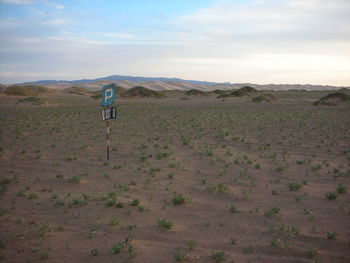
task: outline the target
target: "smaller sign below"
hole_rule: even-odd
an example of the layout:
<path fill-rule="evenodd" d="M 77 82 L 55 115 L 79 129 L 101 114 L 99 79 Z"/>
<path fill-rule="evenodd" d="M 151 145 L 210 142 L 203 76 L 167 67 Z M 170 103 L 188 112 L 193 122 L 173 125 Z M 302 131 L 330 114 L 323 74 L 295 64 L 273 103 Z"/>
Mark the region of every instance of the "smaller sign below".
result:
<path fill-rule="evenodd" d="M 112 119 L 116 119 L 117 115 L 117 109 L 115 107 L 111 107 L 109 108 L 103 109 L 101 113 L 102 113 L 102 119 L 105 120 Z"/>

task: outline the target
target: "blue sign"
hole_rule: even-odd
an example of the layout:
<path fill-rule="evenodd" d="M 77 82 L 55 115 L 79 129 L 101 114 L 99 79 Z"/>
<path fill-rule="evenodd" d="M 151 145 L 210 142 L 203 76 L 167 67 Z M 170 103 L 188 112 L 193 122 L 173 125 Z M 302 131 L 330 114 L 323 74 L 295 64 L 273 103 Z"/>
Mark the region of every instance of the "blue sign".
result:
<path fill-rule="evenodd" d="M 116 89 L 115 84 L 109 84 L 104 86 L 103 85 L 102 92 L 102 101 L 101 105 L 104 106 L 108 106 L 113 104 L 116 97 Z"/>

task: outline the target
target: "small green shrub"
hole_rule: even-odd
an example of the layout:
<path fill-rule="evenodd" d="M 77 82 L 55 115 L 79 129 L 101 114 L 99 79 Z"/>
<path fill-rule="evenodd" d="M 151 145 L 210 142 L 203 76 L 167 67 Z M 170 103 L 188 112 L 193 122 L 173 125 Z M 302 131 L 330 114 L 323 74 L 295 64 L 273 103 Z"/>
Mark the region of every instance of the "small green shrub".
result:
<path fill-rule="evenodd" d="M 195 249 L 196 245 L 197 245 L 197 241 L 195 240 L 190 240 L 188 243 L 189 249 L 191 250 Z"/>
<path fill-rule="evenodd" d="M 337 234 L 334 232 L 327 232 L 326 237 L 327 235 L 327 239 L 333 240 L 336 239 Z"/>
<path fill-rule="evenodd" d="M 173 227 L 173 223 L 170 221 L 166 219 L 159 219 L 157 222 L 158 225 L 163 228 L 167 229 L 171 229 Z"/>
<path fill-rule="evenodd" d="M 186 251 L 178 247 L 178 249 L 177 247 L 174 255 L 174 259 L 179 262 L 184 262 L 188 257 L 188 253 L 186 253 Z"/>
<path fill-rule="evenodd" d="M 249 247 L 244 247 L 243 249 L 243 253 L 247 254 L 251 254 L 254 253 L 254 250 L 252 246 L 247 246 Z"/>
<path fill-rule="evenodd" d="M 176 193 L 173 198 L 172 200 L 174 205 L 180 205 L 185 203 L 186 202 L 186 198 L 181 194 L 180 193 Z"/>
<path fill-rule="evenodd" d="M 115 226 L 119 224 L 119 220 L 115 218 L 111 218 L 109 222 L 110 227 L 111 226 Z"/>
<path fill-rule="evenodd" d="M 129 203 L 131 207 L 132 206 L 138 206 L 140 202 L 139 199 L 136 198 L 134 199 Z"/>
<path fill-rule="evenodd" d="M 73 157 L 69 156 L 64 158 L 66 162 L 67 161 L 72 161 L 77 160 L 77 157 Z"/>
<path fill-rule="evenodd" d="M 64 177 L 63 174 L 58 173 L 57 175 L 56 173 L 56 178 L 61 179 L 65 178 Z"/>
<path fill-rule="evenodd" d="M 6 242 L 1 239 L 0 240 L 0 247 L 1 249 L 6 247 L 7 243 L 6 245 Z"/>
<path fill-rule="evenodd" d="M 70 204 L 70 206 L 82 206 L 87 204 L 87 202 L 88 201 L 84 200 L 78 198 L 76 198 L 72 200 Z"/>
<path fill-rule="evenodd" d="M 65 202 L 62 200 L 56 200 L 54 204 L 54 206 L 64 206 Z"/>
<path fill-rule="evenodd" d="M 90 251 L 90 252 L 93 256 L 97 256 L 98 254 L 97 248 L 95 248 Z"/>
<path fill-rule="evenodd" d="M 280 207 L 272 207 L 272 208 L 266 211 L 265 211 L 264 215 L 267 217 L 271 218 L 275 217 L 280 213 L 281 209 Z"/>
<path fill-rule="evenodd" d="M 288 186 L 289 190 L 293 191 L 300 190 L 298 189 L 302 188 L 303 185 L 299 183 L 293 182 L 291 183 L 289 183 Z"/>
<path fill-rule="evenodd" d="M 339 183 L 336 189 L 337 193 L 340 194 L 345 194 L 347 191 L 347 186 L 343 183 Z"/>
<path fill-rule="evenodd" d="M 287 169 L 286 168 L 285 166 L 284 166 L 279 166 L 275 168 L 275 171 L 278 172 L 282 172 Z"/>
<path fill-rule="evenodd" d="M 226 258 L 225 252 L 223 251 L 216 251 L 218 252 L 213 252 L 212 254 L 212 258 L 216 263 L 221 262 L 223 262 Z"/>
<path fill-rule="evenodd" d="M 130 237 L 128 237 L 123 240 L 119 242 L 116 242 L 112 244 L 112 253 L 117 254 L 121 253 L 122 251 L 128 243 L 132 241 L 132 238 Z"/>
<path fill-rule="evenodd" d="M 20 189 L 19 191 L 18 189 L 17 196 L 25 196 L 26 192 L 26 189 Z"/>
<path fill-rule="evenodd" d="M 78 183 L 79 183 L 81 179 L 80 178 L 79 176 L 74 176 L 70 178 L 69 177 L 68 182 L 77 184 Z"/>
<path fill-rule="evenodd" d="M 231 213 L 238 213 L 239 211 L 239 210 L 238 206 L 234 205 L 230 205 L 229 209 Z"/>
<path fill-rule="evenodd" d="M 292 226 L 288 226 L 286 232 L 287 236 L 291 238 L 293 238 L 298 235 L 299 235 L 300 231 L 297 227 Z"/>
<path fill-rule="evenodd" d="M 306 251 L 307 256 L 311 257 L 312 258 L 316 257 L 318 254 L 318 249 L 316 248 L 311 248 Z"/>
<path fill-rule="evenodd" d="M 301 196 L 297 195 L 298 196 L 294 196 L 294 200 L 297 202 L 300 202 L 302 198 Z"/>
<path fill-rule="evenodd" d="M 338 194 L 335 192 L 328 192 L 325 194 L 325 198 L 328 200 L 333 200 L 337 198 Z"/>
<path fill-rule="evenodd" d="M 31 193 L 28 195 L 28 199 L 38 199 L 38 194 L 36 193 Z"/>
<path fill-rule="evenodd" d="M 235 245 L 237 242 L 237 238 L 231 238 L 230 240 L 230 244 Z"/>
<path fill-rule="evenodd" d="M 254 97 L 252 98 L 252 102 L 258 103 L 263 102 L 271 102 L 275 100 L 276 100 L 276 98 L 270 94 L 265 94 L 260 96 Z"/>

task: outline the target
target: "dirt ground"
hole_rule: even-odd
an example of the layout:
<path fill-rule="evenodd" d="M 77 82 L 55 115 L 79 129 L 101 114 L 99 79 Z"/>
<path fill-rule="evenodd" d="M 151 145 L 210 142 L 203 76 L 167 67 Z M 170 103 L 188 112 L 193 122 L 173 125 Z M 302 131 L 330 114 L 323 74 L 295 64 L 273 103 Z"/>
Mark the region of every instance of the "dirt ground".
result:
<path fill-rule="evenodd" d="M 328 92 L 285 91 L 272 93 L 278 99 L 270 103 L 252 103 L 249 97 L 220 100 L 214 96 L 183 99 L 184 95 L 176 93 L 165 99 L 129 99 L 117 100 L 118 118 L 109 122 L 111 129 L 111 144 L 110 161 L 106 161 L 106 122 L 101 120 L 99 101 L 80 95 L 50 94 L 50 98 L 58 102 L 54 107 L 14 104 L 19 98 L 0 95 L 0 173 L 1 177 L 0 210 L 0 262 L 7 262 L 207 262 L 265 262 L 270 263 L 311 262 L 350 262 L 350 106 L 344 105 L 334 107 L 313 106 L 312 102 L 323 96 Z"/>

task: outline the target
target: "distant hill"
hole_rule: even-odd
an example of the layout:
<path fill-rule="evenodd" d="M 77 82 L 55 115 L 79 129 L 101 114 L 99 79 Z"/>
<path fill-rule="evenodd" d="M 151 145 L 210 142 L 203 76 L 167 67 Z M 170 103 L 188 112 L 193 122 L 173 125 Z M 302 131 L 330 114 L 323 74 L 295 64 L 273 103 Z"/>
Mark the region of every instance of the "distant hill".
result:
<path fill-rule="evenodd" d="M 13 85 L 8 87 L 7 87 L 5 91 L 3 92 L 7 95 L 12 96 L 10 95 L 17 96 L 37 96 L 43 93 L 51 93 L 56 91 L 45 87 L 44 87 L 36 85 Z"/>
<path fill-rule="evenodd" d="M 314 105 L 321 105 L 332 106 L 336 106 L 340 103 L 349 103 L 350 101 L 350 95 L 340 92 L 333 92 L 335 93 L 331 93 L 319 99 L 318 101 L 314 102 Z"/>
<path fill-rule="evenodd" d="M 64 89 L 73 86 L 77 86 L 88 89 L 92 91 L 100 90 L 103 85 L 113 83 L 125 89 L 129 89 L 138 86 L 142 86 L 146 88 L 158 91 L 167 90 L 183 90 L 187 91 L 194 89 L 205 91 L 223 90 L 227 91 L 241 89 L 242 87 L 249 86 L 257 90 L 306 90 L 310 91 L 315 90 L 329 90 L 350 89 L 350 87 L 342 87 L 322 85 L 296 84 L 262 84 L 240 83 L 232 83 L 226 82 L 222 83 L 193 80 L 186 80 L 178 78 L 164 78 L 140 77 L 117 75 L 114 75 L 105 77 L 93 79 L 85 79 L 68 81 L 66 80 L 41 80 L 32 82 L 16 84 L 19 85 L 38 85 L 56 89 Z"/>
<path fill-rule="evenodd" d="M 161 77 L 157 78 L 149 77 L 136 77 L 132 76 L 116 75 L 112 75 L 110 76 L 93 79 L 85 79 L 69 81 L 65 80 L 41 80 L 32 82 L 22 83 L 20 84 L 24 84 L 29 85 L 27 84 L 36 85 L 46 85 L 50 84 L 69 83 L 73 84 L 80 83 L 92 83 L 100 81 L 116 82 L 120 81 L 141 82 L 157 81 L 166 82 L 182 82 L 190 84 L 203 85 L 214 85 L 219 83 L 213 82 L 202 81 L 190 80 L 186 80 L 178 78 L 165 78 Z"/>

